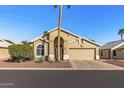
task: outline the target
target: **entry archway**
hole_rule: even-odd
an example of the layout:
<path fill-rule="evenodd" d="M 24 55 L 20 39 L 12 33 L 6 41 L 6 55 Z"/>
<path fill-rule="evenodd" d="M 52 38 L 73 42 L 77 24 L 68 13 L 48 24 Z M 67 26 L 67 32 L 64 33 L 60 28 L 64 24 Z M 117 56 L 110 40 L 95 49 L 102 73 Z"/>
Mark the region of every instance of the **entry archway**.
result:
<path fill-rule="evenodd" d="M 54 40 L 54 54 L 55 60 L 57 60 L 58 54 L 58 38 L 57 36 Z M 60 37 L 60 56 L 61 60 L 63 60 L 64 54 L 64 41 L 62 37 Z"/>

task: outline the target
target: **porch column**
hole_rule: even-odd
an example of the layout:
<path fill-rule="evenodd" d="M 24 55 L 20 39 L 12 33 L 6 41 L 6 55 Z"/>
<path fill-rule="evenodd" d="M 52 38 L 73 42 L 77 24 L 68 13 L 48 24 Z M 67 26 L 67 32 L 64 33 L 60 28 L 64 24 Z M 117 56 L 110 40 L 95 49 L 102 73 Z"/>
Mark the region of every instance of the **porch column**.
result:
<path fill-rule="evenodd" d="M 66 40 L 64 40 L 64 60 L 67 60 L 65 61 L 69 60 L 69 52 L 68 41 Z"/>
<path fill-rule="evenodd" d="M 51 40 L 49 43 L 49 61 L 54 61 L 54 40 Z"/>
<path fill-rule="evenodd" d="M 110 59 L 113 59 L 113 50 L 110 49 Z"/>

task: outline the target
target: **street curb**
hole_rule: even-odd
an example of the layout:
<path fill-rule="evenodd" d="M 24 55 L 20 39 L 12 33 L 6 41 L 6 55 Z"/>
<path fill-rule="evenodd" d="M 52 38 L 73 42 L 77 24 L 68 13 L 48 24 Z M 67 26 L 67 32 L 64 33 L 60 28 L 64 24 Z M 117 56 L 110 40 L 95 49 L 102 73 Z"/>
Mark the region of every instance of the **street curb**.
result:
<path fill-rule="evenodd" d="M 124 68 L 115 68 L 117 69 L 113 68 L 0 68 L 0 70 L 124 70 Z"/>

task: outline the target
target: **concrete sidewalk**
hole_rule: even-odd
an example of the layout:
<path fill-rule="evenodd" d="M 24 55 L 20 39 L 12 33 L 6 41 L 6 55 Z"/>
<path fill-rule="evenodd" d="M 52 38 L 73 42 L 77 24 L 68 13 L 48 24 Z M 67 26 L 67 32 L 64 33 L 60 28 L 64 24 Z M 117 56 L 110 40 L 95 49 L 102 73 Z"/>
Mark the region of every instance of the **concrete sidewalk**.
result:
<path fill-rule="evenodd" d="M 18 70 L 22 71 L 20 70 L 24 71 L 28 70 L 27 71 L 33 70 L 31 71 L 41 71 L 39 70 L 43 71 L 42 70 L 50 71 L 54 70 L 53 71 L 57 70 L 60 71 L 66 70 L 64 71 L 68 70 L 71 71 L 75 71 L 80 70 L 78 71 L 83 70 L 92 70 L 90 71 L 95 70 L 124 70 L 124 68 L 0 68 L 0 71 L 4 70 L 5 72 L 5 70 L 8 71 L 9 70 L 11 70 L 15 71 L 13 70 L 17 71 L 15 70 L 20 71 Z"/>

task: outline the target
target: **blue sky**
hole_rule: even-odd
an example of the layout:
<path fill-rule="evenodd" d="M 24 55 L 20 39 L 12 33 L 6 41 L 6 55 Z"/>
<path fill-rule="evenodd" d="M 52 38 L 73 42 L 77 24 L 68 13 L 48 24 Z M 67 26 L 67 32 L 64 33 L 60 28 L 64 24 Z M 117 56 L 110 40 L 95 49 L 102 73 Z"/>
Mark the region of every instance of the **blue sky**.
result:
<path fill-rule="evenodd" d="M 72 4 L 71 9 L 67 9 L 67 8 L 65 5 L 63 8 L 63 14 L 62 27 L 69 30 L 74 33 L 94 40 L 98 43 L 103 44 L 109 41 L 118 40 L 120 39 L 120 37 L 117 33 L 120 28 L 124 28 L 124 6 L 77 6 L 73 5 Z M 0 6 L 0 38 L 3 38 L 15 41 L 18 41 L 29 40 L 41 35 L 43 32 L 51 29 L 57 26 L 58 18 L 58 8 L 56 9 L 55 10 L 53 6 L 31 6 L 27 5 L 29 6 Z"/>

